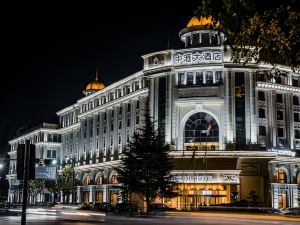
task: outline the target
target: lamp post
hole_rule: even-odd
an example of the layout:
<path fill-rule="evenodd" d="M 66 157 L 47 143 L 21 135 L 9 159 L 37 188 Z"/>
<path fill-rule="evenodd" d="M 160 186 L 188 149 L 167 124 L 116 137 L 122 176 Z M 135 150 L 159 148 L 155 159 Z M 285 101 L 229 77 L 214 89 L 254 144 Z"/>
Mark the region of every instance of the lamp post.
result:
<path fill-rule="evenodd" d="M 74 170 L 75 164 L 75 158 L 70 158 L 66 156 L 65 155 L 66 161 L 67 164 L 69 160 L 70 161 L 72 166 L 72 202 L 74 205 L 75 193 L 74 189 L 75 173 L 75 168 Z"/>

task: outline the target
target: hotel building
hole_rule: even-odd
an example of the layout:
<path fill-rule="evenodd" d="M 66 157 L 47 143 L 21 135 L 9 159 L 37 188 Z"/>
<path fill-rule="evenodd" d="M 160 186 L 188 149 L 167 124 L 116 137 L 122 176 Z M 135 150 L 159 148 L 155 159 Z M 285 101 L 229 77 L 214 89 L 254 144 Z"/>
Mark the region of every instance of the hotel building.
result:
<path fill-rule="evenodd" d="M 32 142 L 44 150 L 42 157 L 48 158 L 48 151 L 56 151 L 56 157 L 62 167 L 67 163 L 66 159 L 72 159 L 77 178 L 83 183 L 77 189 L 75 197 L 77 202 L 110 202 L 114 204 L 122 201 L 120 184 L 115 169 L 119 164 L 122 153 L 134 131 L 140 126 L 143 113 L 147 103 L 154 119 L 164 138 L 165 143 L 170 145 L 175 167 L 172 173 L 179 186 L 179 196 L 175 198 L 158 200 L 178 209 L 191 210 L 205 204 L 210 205 L 232 202 L 248 198 L 251 191 L 255 191 L 262 205 L 276 208 L 289 207 L 299 207 L 300 183 L 300 161 L 298 157 L 300 152 L 300 92 L 299 75 L 283 65 L 278 67 L 288 75 L 277 79 L 271 78 L 270 73 L 272 66 L 264 64 L 237 64 L 232 62 L 230 49 L 224 50 L 223 42 L 226 38 L 223 34 L 209 29 L 207 25 L 211 24 L 211 18 L 199 18 L 193 17 L 185 28 L 179 32 L 179 36 L 184 45 L 183 49 L 170 49 L 143 55 L 144 65 L 143 69 L 117 82 L 105 87 L 100 81 L 97 73 L 95 81 L 90 83 L 83 92 L 85 96 L 73 104 L 57 112 L 59 128 L 37 130 L 11 140 L 11 157 L 15 157 L 17 144 L 30 137 Z M 11 162 L 11 169 L 8 177 L 12 187 L 15 181 L 15 164 Z M 47 136 L 51 133 L 59 135 L 58 142 L 50 142 Z M 14 200 L 16 196 L 10 191 L 10 201 Z"/>

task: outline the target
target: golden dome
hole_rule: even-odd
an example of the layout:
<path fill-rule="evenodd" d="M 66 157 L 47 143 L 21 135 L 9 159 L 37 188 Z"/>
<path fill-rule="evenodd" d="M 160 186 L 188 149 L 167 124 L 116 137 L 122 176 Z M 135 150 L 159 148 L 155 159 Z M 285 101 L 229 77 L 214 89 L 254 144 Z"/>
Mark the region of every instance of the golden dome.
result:
<path fill-rule="evenodd" d="M 213 25 L 213 21 L 214 23 L 215 21 L 212 17 L 212 16 L 207 17 L 209 18 L 203 17 L 201 16 L 199 21 L 198 17 L 194 16 L 189 22 L 187 25 L 187 29 L 188 28 L 195 26 L 202 26 Z M 219 26 L 219 20 L 216 25 L 217 26 Z"/>
<path fill-rule="evenodd" d="M 102 82 L 99 81 L 99 73 L 97 69 L 96 72 L 96 76 L 95 81 L 92 82 L 87 85 L 85 89 L 87 91 L 97 91 L 102 89 L 106 87 L 105 86 Z"/>

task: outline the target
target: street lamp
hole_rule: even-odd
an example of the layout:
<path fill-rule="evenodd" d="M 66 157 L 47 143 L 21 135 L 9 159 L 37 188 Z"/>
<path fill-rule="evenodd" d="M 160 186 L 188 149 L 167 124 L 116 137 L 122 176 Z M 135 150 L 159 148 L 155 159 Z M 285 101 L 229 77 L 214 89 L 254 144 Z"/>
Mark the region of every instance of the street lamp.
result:
<path fill-rule="evenodd" d="M 74 170 L 75 164 L 75 158 L 70 158 L 66 156 L 65 155 L 66 162 L 67 164 L 69 160 L 70 161 L 72 166 L 72 202 L 74 205 L 75 193 L 74 189 L 75 173 L 75 168 Z"/>

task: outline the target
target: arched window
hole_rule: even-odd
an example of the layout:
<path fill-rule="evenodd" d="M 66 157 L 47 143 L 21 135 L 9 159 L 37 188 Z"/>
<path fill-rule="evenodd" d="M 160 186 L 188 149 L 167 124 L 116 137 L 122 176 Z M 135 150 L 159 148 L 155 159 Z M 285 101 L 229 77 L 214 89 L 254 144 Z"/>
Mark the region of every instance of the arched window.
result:
<path fill-rule="evenodd" d="M 185 127 L 185 141 L 184 145 L 187 150 L 218 150 L 219 148 L 219 129 L 218 124 L 214 118 L 210 115 L 204 112 L 199 112 L 190 116 L 186 122 Z"/>
<path fill-rule="evenodd" d="M 117 173 L 114 173 L 111 178 L 111 184 L 117 184 L 118 182 L 118 180 Z"/>
<path fill-rule="evenodd" d="M 286 174 L 284 170 L 280 169 L 277 174 L 277 182 L 280 183 L 287 183 L 287 179 Z"/>
<path fill-rule="evenodd" d="M 102 185 L 103 183 L 103 175 L 100 174 L 100 176 L 99 174 L 96 180 L 96 185 Z"/>
<path fill-rule="evenodd" d="M 83 185 L 89 185 L 91 180 L 90 181 L 90 176 L 85 176 L 83 180 Z"/>

